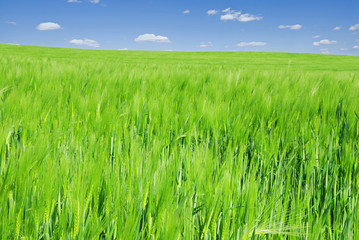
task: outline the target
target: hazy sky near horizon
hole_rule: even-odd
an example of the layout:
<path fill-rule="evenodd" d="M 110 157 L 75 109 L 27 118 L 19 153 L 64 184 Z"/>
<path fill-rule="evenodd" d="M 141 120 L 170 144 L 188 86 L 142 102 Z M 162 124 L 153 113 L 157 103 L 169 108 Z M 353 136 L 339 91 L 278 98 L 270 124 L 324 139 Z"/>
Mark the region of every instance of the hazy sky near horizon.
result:
<path fill-rule="evenodd" d="M 169 1 L 157 0 L 7 0 L 0 0 L 0 43 L 42 46 L 87 48 L 92 49 L 123 50 L 163 50 L 186 51 L 261 51 L 336 54 L 359 55 L 359 0 L 354 0 L 310 0 L 295 0 L 291 1 L 279 0 L 270 1 L 266 0 L 175 0 Z"/>

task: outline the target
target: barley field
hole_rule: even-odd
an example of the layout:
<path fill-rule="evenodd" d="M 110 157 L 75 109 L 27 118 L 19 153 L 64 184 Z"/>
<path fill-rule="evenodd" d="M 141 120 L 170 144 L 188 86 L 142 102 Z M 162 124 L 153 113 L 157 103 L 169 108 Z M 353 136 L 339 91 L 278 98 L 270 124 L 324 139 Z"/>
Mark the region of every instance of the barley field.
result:
<path fill-rule="evenodd" d="M 359 58 L 347 56 L 277 53 L 243 52 L 176 52 L 104 51 L 0 45 L 0 239 L 326 239 L 359 239 Z"/>

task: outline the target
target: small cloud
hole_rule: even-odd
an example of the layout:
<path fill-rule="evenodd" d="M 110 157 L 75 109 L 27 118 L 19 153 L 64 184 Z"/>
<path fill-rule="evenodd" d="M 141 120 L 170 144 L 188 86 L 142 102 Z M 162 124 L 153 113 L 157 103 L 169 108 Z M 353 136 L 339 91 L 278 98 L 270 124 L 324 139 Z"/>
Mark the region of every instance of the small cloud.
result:
<path fill-rule="evenodd" d="M 133 40 L 136 42 L 152 42 L 165 43 L 169 43 L 171 42 L 167 37 L 153 34 L 144 34 L 139 36 Z"/>
<path fill-rule="evenodd" d="M 100 45 L 97 41 L 85 38 L 86 39 L 74 39 L 68 42 L 75 45 L 83 46 L 87 46 L 97 48 L 101 47 L 100 46 Z"/>
<path fill-rule="evenodd" d="M 124 51 L 129 50 L 126 48 L 121 48 L 117 50 Z"/>
<path fill-rule="evenodd" d="M 253 21 L 257 20 L 257 21 L 262 19 L 262 17 L 258 17 L 250 14 L 245 13 L 247 14 L 244 14 L 240 15 L 238 19 L 237 20 L 241 22 L 246 22 Z"/>
<path fill-rule="evenodd" d="M 81 3 L 81 1 L 77 0 L 67 0 L 68 3 Z"/>
<path fill-rule="evenodd" d="M 15 26 L 17 25 L 17 23 L 12 21 L 9 21 L 5 23 L 7 23 L 7 24 Z"/>
<path fill-rule="evenodd" d="M 184 14 L 189 14 L 190 12 L 190 10 L 186 9 L 188 10 L 183 11 Z"/>
<path fill-rule="evenodd" d="M 354 31 L 359 29 L 359 23 L 357 24 L 356 24 L 350 27 L 349 29 L 350 31 Z"/>
<path fill-rule="evenodd" d="M 326 45 L 335 44 L 338 42 L 333 40 L 323 39 L 325 40 L 321 40 L 317 42 L 313 42 L 313 45 L 316 46 Z"/>
<path fill-rule="evenodd" d="M 359 42 L 359 40 L 354 41 L 357 42 Z"/>
<path fill-rule="evenodd" d="M 90 0 L 91 3 L 98 4 L 100 1 L 101 0 Z"/>
<path fill-rule="evenodd" d="M 340 26 L 335 26 L 337 27 L 333 28 L 333 31 L 337 31 L 342 29 L 341 28 Z"/>
<path fill-rule="evenodd" d="M 255 16 L 256 15 L 245 13 L 243 15 L 241 11 L 230 10 L 232 9 L 228 8 L 222 11 L 222 12 L 227 14 L 221 15 L 220 20 L 225 21 L 231 20 L 234 21 L 245 22 L 254 21 L 258 21 L 263 19 L 263 17 Z"/>
<path fill-rule="evenodd" d="M 359 46 L 357 45 L 352 48 L 354 49 L 359 49 Z"/>
<path fill-rule="evenodd" d="M 19 45 L 21 44 L 15 43 L 6 43 L 4 44 L 11 45 Z"/>
<path fill-rule="evenodd" d="M 228 13 L 226 14 L 221 16 L 220 19 L 223 21 L 231 20 L 235 20 L 236 16 L 232 14 Z"/>
<path fill-rule="evenodd" d="M 200 45 L 201 49 L 202 48 L 212 47 L 214 45 L 210 42 L 202 42 Z"/>
<path fill-rule="evenodd" d="M 61 26 L 59 24 L 51 22 L 44 22 L 46 23 L 41 23 L 37 26 L 37 30 L 42 31 L 56 30 L 61 29 Z"/>
<path fill-rule="evenodd" d="M 320 38 L 320 35 L 317 35 L 313 36 L 314 39 L 316 39 Z"/>
<path fill-rule="evenodd" d="M 218 11 L 214 9 L 212 10 L 208 10 L 207 13 L 209 15 L 215 15 L 219 12 Z"/>
<path fill-rule="evenodd" d="M 303 26 L 299 24 L 294 24 L 296 25 L 279 25 L 278 28 L 281 29 L 285 29 L 296 30 L 300 30 Z"/>
<path fill-rule="evenodd" d="M 340 48 L 341 51 L 348 51 L 350 49 L 346 48 Z"/>
<path fill-rule="evenodd" d="M 323 48 L 325 49 L 320 49 L 322 55 L 323 54 L 330 54 L 330 52 L 328 48 Z"/>
<path fill-rule="evenodd" d="M 268 44 L 265 42 L 241 42 L 237 44 L 238 47 L 242 47 L 253 46 L 265 46 Z"/>

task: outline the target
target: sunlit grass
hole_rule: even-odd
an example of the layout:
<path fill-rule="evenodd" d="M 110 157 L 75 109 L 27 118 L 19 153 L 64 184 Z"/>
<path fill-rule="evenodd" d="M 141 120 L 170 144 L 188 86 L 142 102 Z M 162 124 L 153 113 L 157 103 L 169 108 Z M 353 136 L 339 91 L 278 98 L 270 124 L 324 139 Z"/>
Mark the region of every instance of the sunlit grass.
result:
<path fill-rule="evenodd" d="M 0 45 L 0 237 L 6 239 L 223 239 L 359 239 L 359 148 L 359 58 L 344 56 L 325 56 L 306 54 L 252 53 L 206 53 L 95 51 Z"/>

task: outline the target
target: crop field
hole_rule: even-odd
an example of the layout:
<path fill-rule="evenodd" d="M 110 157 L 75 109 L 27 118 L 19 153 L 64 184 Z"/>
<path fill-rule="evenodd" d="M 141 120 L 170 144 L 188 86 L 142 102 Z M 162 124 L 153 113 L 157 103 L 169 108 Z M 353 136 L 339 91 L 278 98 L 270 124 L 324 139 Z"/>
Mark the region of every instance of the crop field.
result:
<path fill-rule="evenodd" d="M 359 239 L 359 57 L 327 55 L 247 52 L 177 52 L 103 51 L 0 45 L 0 239 L 326 239 Z"/>

